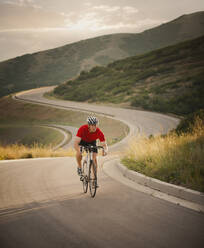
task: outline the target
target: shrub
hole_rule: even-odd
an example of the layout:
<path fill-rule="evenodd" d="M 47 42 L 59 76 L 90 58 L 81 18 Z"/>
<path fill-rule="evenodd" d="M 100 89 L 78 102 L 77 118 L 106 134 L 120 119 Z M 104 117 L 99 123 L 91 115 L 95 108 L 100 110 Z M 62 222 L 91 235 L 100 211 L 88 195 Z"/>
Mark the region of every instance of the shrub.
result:
<path fill-rule="evenodd" d="M 188 115 L 186 118 L 181 121 L 175 130 L 177 134 L 185 133 L 190 132 L 192 133 L 194 127 L 197 121 L 198 123 L 199 119 L 200 121 L 203 122 L 203 126 L 204 125 L 204 109 L 200 109 L 202 110 L 199 110 L 193 113 Z"/>

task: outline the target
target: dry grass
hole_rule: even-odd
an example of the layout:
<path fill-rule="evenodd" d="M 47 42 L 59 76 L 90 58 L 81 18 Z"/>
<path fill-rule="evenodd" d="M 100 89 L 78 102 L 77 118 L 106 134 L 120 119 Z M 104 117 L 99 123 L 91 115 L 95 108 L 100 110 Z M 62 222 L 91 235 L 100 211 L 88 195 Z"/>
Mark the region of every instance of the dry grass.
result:
<path fill-rule="evenodd" d="M 28 158 L 47 157 L 57 157 L 74 156 L 75 153 L 73 149 L 72 148 L 66 149 L 68 150 L 63 149 L 59 149 L 55 151 L 53 150 L 51 146 L 49 148 L 48 146 L 44 147 L 40 145 L 36 144 L 32 147 L 27 147 L 23 145 L 10 145 L 3 147 L 4 146 L 0 146 L 0 160 L 17 159 Z"/>
<path fill-rule="evenodd" d="M 204 192 L 204 127 L 202 121 L 198 118 L 194 126 L 192 133 L 182 134 L 179 137 L 176 133 L 172 133 L 164 137 L 160 136 L 150 139 L 143 137 L 132 141 L 126 154 L 122 160 L 125 165 L 130 169 L 137 171 L 146 175 L 152 177 L 171 183 L 184 186 L 186 187 Z"/>

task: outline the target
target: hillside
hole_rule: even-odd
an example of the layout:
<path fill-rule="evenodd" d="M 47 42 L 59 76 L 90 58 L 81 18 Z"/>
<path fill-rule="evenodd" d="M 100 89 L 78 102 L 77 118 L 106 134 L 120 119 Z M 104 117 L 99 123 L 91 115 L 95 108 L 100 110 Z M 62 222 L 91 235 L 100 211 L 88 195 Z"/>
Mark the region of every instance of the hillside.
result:
<path fill-rule="evenodd" d="M 79 74 L 81 70 L 88 70 L 97 65 L 105 65 L 116 60 L 139 54 L 177 43 L 181 41 L 198 37 L 204 34 L 204 11 L 182 16 L 172 21 L 138 34 L 116 34 L 103 36 L 91 39 L 84 40 L 57 48 L 18 57 L 0 63 L 0 97 L 13 92 L 42 86 L 55 85 L 60 83 Z"/>
<path fill-rule="evenodd" d="M 188 114 L 204 107 L 204 43 L 204 35 L 202 37 L 164 48 L 141 55 L 131 57 L 111 63 L 106 67 L 95 67 L 88 72 L 82 71 L 79 77 L 73 80 L 60 85 L 54 91 L 55 96 L 68 100 L 98 102 L 103 102 L 122 103 L 127 106 L 133 106 L 139 108 L 156 111 L 167 112 L 182 115 Z"/>

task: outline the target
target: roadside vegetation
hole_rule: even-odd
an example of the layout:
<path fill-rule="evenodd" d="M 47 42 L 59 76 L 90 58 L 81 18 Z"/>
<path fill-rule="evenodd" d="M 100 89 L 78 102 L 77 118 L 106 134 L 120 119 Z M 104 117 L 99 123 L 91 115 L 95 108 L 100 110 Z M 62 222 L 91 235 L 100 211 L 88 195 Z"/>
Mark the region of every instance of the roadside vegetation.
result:
<path fill-rule="evenodd" d="M 14 145 L 0 146 L 0 160 L 17 159 L 33 158 L 44 157 L 57 157 L 74 156 L 74 150 L 71 148 L 70 148 L 66 150 L 63 149 L 53 150 L 53 147 L 49 146 L 43 146 L 38 144 L 34 144 L 34 145 L 29 147 L 24 145 L 22 145 L 12 144 Z"/>
<path fill-rule="evenodd" d="M 171 113 L 179 115 L 186 115 L 204 107 L 204 69 L 204 36 L 195 39 L 140 55 L 121 60 L 116 61 L 105 67 L 95 67 L 88 71 L 82 71 L 76 79 L 67 81 L 54 89 L 52 95 L 62 99 L 69 100 L 107 103 L 122 104 L 125 106 L 166 113 Z"/>
<path fill-rule="evenodd" d="M 130 169 L 154 178 L 170 183 L 186 187 L 192 189 L 204 192 L 204 115 L 204 111 L 202 110 L 195 115 L 189 117 L 181 123 L 179 127 L 175 130 L 166 135 L 148 138 L 146 137 L 135 138 L 131 143 L 125 155 L 122 160 L 123 164 L 127 166 Z"/>

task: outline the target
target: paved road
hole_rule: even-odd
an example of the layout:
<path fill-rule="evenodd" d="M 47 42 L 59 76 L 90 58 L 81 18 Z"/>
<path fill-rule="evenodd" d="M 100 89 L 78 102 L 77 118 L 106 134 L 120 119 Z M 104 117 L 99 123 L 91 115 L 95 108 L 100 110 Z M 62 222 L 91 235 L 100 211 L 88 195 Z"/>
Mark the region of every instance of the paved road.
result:
<path fill-rule="evenodd" d="M 47 126 L 54 128 L 53 127 L 57 129 L 59 131 L 63 133 L 64 137 L 63 141 L 54 148 L 54 150 L 56 150 L 60 147 L 64 148 L 65 149 L 70 148 L 68 147 L 73 147 L 74 143 L 74 138 L 76 135 L 78 128 L 70 126 L 60 125 L 54 125 L 52 124 Z M 68 133 L 71 135 L 71 139 L 70 141 L 67 133 Z"/>
<path fill-rule="evenodd" d="M 204 227 L 204 215 L 199 213 L 140 192 L 122 184 L 109 177 L 101 167 L 99 171 L 99 181 L 100 187 L 94 200 L 87 194 L 82 193 L 82 187 L 76 174 L 76 165 L 73 158 L 49 158 L 47 159 L 38 159 L 0 162 L 0 247 L 50 247 L 142 247 L 203 247 L 204 239 L 203 233 Z M 131 135 L 142 130 L 148 133 L 161 131 L 165 132 L 176 125 L 177 119 L 157 114 L 138 111 L 111 109 L 110 113 L 123 120 L 123 118 L 135 128 L 131 130 Z M 108 111 L 108 108 L 99 107 L 97 111 Z M 86 104 L 79 107 L 86 108 Z M 120 149 L 119 145 L 113 149 Z M 29 98 L 36 97 L 30 94 Z M 101 163 L 105 162 L 101 157 Z M 132 113 L 129 117 L 127 112 Z"/>
<path fill-rule="evenodd" d="M 204 220 L 203 215 L 193 211 L 150 196 L 130 188 L 110 178 L 100 168 L 99 173 L 99 182 L 100 186 L 96 198 L 92 199 L 88 194 L 82 194 L 82 187 L 75 173 L 76 172 L 75 165 L 72 158 L 58 158 L 54 159 L 45 159 L 27 160 L 15 162 L 5 162 L 0 164 L 1 179 L 0 188 L 1 201 L 0 220 L 0 247 L 47 247 L 51 248 L 60 247 L 172 247 L 202 247 L 204 240 L 203 234 L 204 226 Z"/>

